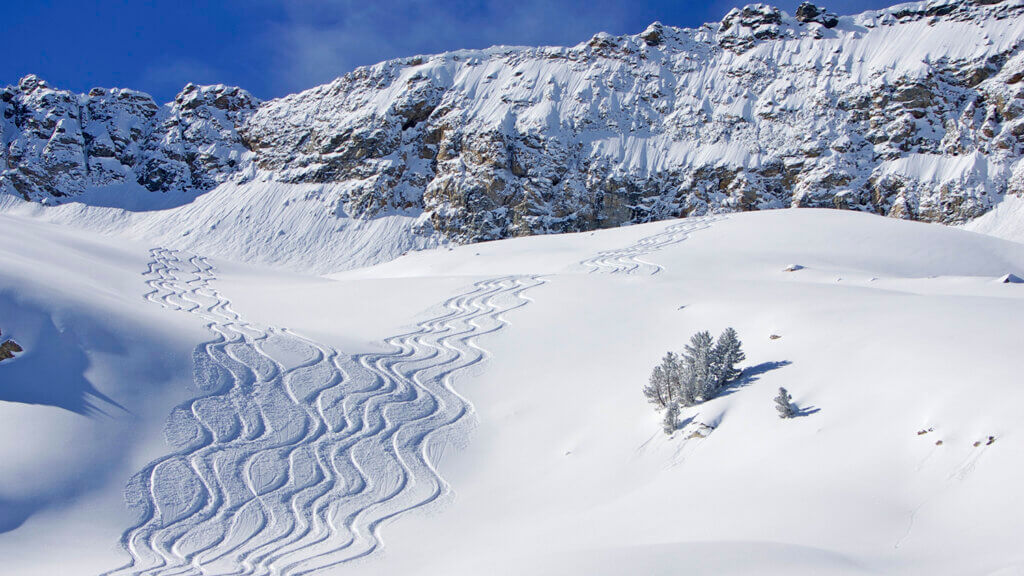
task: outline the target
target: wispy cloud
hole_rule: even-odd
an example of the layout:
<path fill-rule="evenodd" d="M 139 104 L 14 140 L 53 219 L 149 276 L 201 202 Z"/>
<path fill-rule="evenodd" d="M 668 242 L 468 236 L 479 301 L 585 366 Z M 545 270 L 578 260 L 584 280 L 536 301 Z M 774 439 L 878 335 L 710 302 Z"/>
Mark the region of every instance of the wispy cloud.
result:
<path fill-rule="evenodd" d="M 329 81 L 357 67 L 389 59 L 466 48 L 483 48 L 495 45 L 574 45 L 603 30 L 615 34 L 639 32 L 654 19 L 677 26 L 695 26 L 720 19 L 728 10 L 749 0 L 706 0 L 702 2 L 676 0 L 462 0 L 250 0 L 249 11 L 274 15 L 263 22 L 260 33 L 239 48 L 241 62 L 250 54 L 266 67 L 248 72 L 270 94 L 283 94 L 303 90 Z M 841 12 L 854 12 L 885 3 L 889 0 L 837 0 L 834 8 Z M 779 6 L 792 13 L 800 0 L 788 0 Z"/>
<path fill-rule="evenodd" d="M 392 58 L 495 45 L 574 45 L 598 32 L 637 33 L 654 20 L 677 26 L 693 26 L 720 19 L 730 8 L 753 0 L 396 0 L 222 0 L 218 2 L 149 2 L 133 1 L 98 3 L 75 0 L 48 0 L 44 2 L 14 2 L 0 20 L 5 40 L 4 57 L 0 59 L 0 84 L 12 83 L 26 73 L 38 73 L 55 85 L 83 92 L 94 86 L 130 86 L 147 91 L 163 102 L 174 97 L 187 82 L 237 84 L 266 99 L 325 83 L 355 68 Z M 883 6 L 894 0 L 815 0 L 842 14 Z M 792 13 L 800 0 L 787 0 L 777 5 Z M 47 31 L 46 42 L 39 41 L 39 30 Z"/>
<path fill-rule="evenodd" d="M 500 1 L 495 0 L 436 2 L 421 0 L 396 0 L 389 2 L 333 0 L 326 2 L 289 2 L 285 7 L 286 19 L 269 26 L 261 41 L 272 56 L 274 83 L 289 93 L 329 81 L 354 68 L 392 58 L 464 48 L 481 48 L 497 44 L 535 45 L 540 44 L 575 44 L 606 28 L 620 28 L 630 20 L 630 9 L 625 3 L 606 0 L 589 1 L 573 0 L 566 3 L 555 3 L 542 0 Z M 635 30 L 613 29 L 611 33 Z"/>

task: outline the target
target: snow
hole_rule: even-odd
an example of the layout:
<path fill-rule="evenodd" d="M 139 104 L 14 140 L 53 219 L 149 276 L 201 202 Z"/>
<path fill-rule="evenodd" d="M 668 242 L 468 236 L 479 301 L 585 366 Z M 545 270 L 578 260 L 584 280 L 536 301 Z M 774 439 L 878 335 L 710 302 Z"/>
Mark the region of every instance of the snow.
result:
<path fill-rule="evenodd" d="M 51 89 L 32 75 L 5 92 L 24 118 L 1 122 L 6 179 L 29 175 L 29 193 L 11 184 L 0 193 L 0 329 L 25 349 L 0 367 L 0 573 L 22 575 L 316 574 L 1019 574 L 1023 465 L 1020 422 L 1024 225 L 1016 75 L 1022 70 L 1020 0 L 992 4 L 958 3 L 952 15 L 928 16 L 940 2 L 912 3 L 840 19 L 835 29 L 801 23 L 763 4 L 694 30 L 650 26 L 660 40 L 604 34 L 572 48 L 494 47 L 384 62 L 306 92 L 263 104 L 235 87 L 188 85 L 176 102 L 160 108 L 145 94 L 115 89 L 80 95 Z M 656 361 L 700 330 L 718 331 L 736 327 L 748 356 L 742 381 L 715 400 L 682 410 L 680 429 L 669 438 L 640 391 Z M 743 206 L 832 205 L 832 194 L 854 208 L 956 223 L 989 211 L 958 229 L 849 212 L 808 209 L 724 215 Z M 456 246 L 445 241 L 550 232 L 661 218 L 682 212 L 705 216 L 638 226 Z M 792 393 L 798 417 L 780 421 L 771 400 L 781 386 Z M 969 89 L 963 80 L 987 64 L 992 75 Z M 524 213 L 524 189 L 537 201 Z"/>
<path fill-rule="evenodd" d="M 930 154 L 912 154 L 899 159 L 883 163 L 876 173 L 880 175 L 895 174 L 915 179 L 933 186 L 939 186 L 954 181 L 964 185 L 973 182 L 976 187 L 982 181 L 991 177 L 988 159 L 984 155 L 976 153 L 951 158 Z"/>
<path fill-rule="evenodd" d="M 993 210 L 964 225 L 965 229 L 1006 239 L 1024 243 L 1024 196 L 1007 195 L 996 206 Z"/>
<path fill-rule="evenodd" d="M 343 259 L 331 254 L 353 238 L 307 245 L 285 271 L 277 266 L 318 232 L 323 199 L 301 200 L 312 188 L 266 184 L 240 202 L 267 199 L 250 218 L 307 218 L 292 246 L 245 247 L 244 225 L 224 220 L 217 245 L 179 236 L 212 218 L 199 198 L 186 219 L 164 209 L 126 214 L 69 204 L 47 210 L 11 204 L 0 217 L 0 329 L 27 350 L 0 370 L 0 559 L 10 575 L 95 574 L 116 569 L 130 558 L 117 544 L 124 534 L 140 569 L 167 575 L 183 557 L 208 566 L 207 574 L 226 574 L 235 555 L 248 557 L 252 574 L 360 574 L 1011 574 L 1024 570 L 1019 544 L 1024 452 L 1021 442 L 1020 285 L 998 283 L 1003 274 L 1024 274 L 1024 248 L 1017 243 L 963 230 L 842 211 L 778 210 L 416 251 L 377 265 L 338 271 Z M 679 349 L 695 330 L 717 331 L 735 326 L 748 353 L 743 383 L 711 402 L 681 411 L 682 429 L 669 438 L 640 392 L 650 370 L 667 349 Z M 309 458 L 334 452 L 358 464 L 322 469 L 347 482 L 317 481 Z M 212 461 L 221 462 L 221 506 L 194 482 Z M 804 415 L 779 420 L 771 400 L 784 385 Z M 189 436 L 191 417 L 174 407 L 188 406 L 219 437 L 210 445 Z M 148 498 L 158 515 L 137 516 L 124 504 L 125 484 L 135 475 L 127 494 L 144 509 Z M 385 223 L 361 232 L 368 245 L 391 234 Z M 271 424 L 248 441 L 236 436 L 259 420 Z M 331 426 L 341 421 L 367 425 L 363 433 Z M 226 188 L 220 203 L 241 194 Z"/>
<path fill-rule="evenodd" d="M 124 234 L 144 238 L 162 246 L 180 248 L 260 265 L 323 272 L 357 267 L 392 259 L 407 251 L 440 245 L 437 235 L 418 230 L 423 224 L 422 211 L 391 212 L 372 219 L 348 218 L 340 209 L 338 197 L 347 184 L 287 184 L 272 182 L 252 182 L 244 184 L 226 183 L 203 195 L 169 192 L 157 196 L 124 184 L 120 190 L 94 189 L 85 192 L 85 201 L 46 207 L 0 194 L 0 212 L 23 215 L 112 235 Z M 128 203 L 117 204 L 117 198 L 134 198 Z"/>
<path fill-rule="evenodd" d="M 160 107 L 145 93 L 100 88 L 83 95 L 56 89 L 32 75 L 4 89 L 0 104 L 0 193 L 52 204 L 79 203 L 116 210 L 107 215 L 69 209 L 59 219 L 114 229 L 125 221 L 162 245 L 254 263 L 325 273 L 377 263 L 412 249 L 437 246 L 441 239 L 462 242 L 591 229 L 689 215 L 794 206 L 839 206 L 905 218 L 960 224 L 989 211 L 1004 194 L 1019 191 L 1024 97 L 1017 86 L 1024 66 L 1024 1 L 913 3 L 841 18 L 835 28 L 798 20 L 774 7 L 758 4 L 730 11 L 723 21 L 688 30 L 654 24 L 641 35 L 600 34 L 573 47 L 500 47 L 403 58 L 360 68 L 328 84 L 264 103 L 237 87 L 187 85 L 172 103 Z M 117 216 L 116 208 L 161 214 Z M 248 227 L 230 226 L 232 218 L 247 218 Z"/>

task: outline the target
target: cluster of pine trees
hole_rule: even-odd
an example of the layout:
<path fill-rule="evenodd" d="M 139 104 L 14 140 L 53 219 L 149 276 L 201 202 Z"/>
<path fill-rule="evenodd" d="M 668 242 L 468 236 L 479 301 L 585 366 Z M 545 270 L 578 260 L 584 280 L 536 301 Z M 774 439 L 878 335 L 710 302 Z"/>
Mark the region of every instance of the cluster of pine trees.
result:
<path fill-rule="evenodd" d="M 712 399 L 725 387 L 737 379 L 741 373 L 735 366 L 745 359 L 737 333 L 733 328 L 726 328 L 716 342 L 708 330 L 693 335 L 681 355 L 669 351 L 662 360 L 661 364 L 655 367 L 643 391 L 647 399 L 659 409 L 666 409 L 665 427 L 667 434 L 675 430 L 679 407 L 691 406 Z"/>
<path fill-rule="evenodd" d="M 740 373 L 734 366 L 745 359 L 737 333 L 733 328 L 727 328 L 720 336 L 716 342 L 708 331 L 695 333 L 681 355 L 673 352 L 666 353 L 660 365 L 654 368 L 644 392 L 648 400 L 660 409 L 667 408 L 674 403 L 680 406 L 690 406 L 712 399 L 727 385 L 736 380 Z"/>

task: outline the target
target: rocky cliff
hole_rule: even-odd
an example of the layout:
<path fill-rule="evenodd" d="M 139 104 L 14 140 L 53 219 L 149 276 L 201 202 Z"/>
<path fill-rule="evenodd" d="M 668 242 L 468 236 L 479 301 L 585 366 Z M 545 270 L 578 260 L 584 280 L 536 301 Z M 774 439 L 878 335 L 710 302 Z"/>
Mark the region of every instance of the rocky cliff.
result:
<path fill-rule="evenodd" d="M 237 130 L 257 107 L 260 102 L 238 87 L 187 85 L 171 104 L 159 107 L 149 95 L 132 90 L 95 88 L 84 96 L 53 88 L 36 76 L 28 76 L 0 91 L 0 113 L 3 145 L 0 149 L 0 185 L 31 201 L 73 196 L 89 188 L 129 182 L 155 192 L 176 189 L 211 189 L 249 161 Z"/>
<path fill-rule="evenodd" d="M 151 191 L 208 190 L 227 180 L 331 184 L 330 210 L 337 215 L 364 219 L 399 210 L 425 213 L 435 231 L 456 241 L 477 241 L 519 235 L 576 231 L 685 215 L 794 206 L 836 207 L 942 223 L 961 223 L 988 211 L 1003 195 L 1024 193 L 1024 0 L 939 0 L 840 17 L 819 6 L 804 4 L 792 16 L 762 3 L 732 10 L 719 22 L 688 30 L 653 24 L 638 35 L 614 36 L 602 33 L 575 47 L 499 48 L 407 58 L 358 69 L 325 86 L 263 103 L 239 88 L 187 86 L 174 102 L 160 107 L 139 91 L 94 89 L 84 96 L 54 89 L 32 76 L 0 92 L 2 134 L 0 188 L 33 201 L 60 201 L 90 188 L 130 181 Z"/>
<path fill-rule="evenodd" d="M 14 358 L 16 353 L 23 352 L 23 348 L 13 340 L 0 338 L 0 361 L 6 360 Z M 2 332 L 0 332 L 0 336 L 2 336 Z"/>

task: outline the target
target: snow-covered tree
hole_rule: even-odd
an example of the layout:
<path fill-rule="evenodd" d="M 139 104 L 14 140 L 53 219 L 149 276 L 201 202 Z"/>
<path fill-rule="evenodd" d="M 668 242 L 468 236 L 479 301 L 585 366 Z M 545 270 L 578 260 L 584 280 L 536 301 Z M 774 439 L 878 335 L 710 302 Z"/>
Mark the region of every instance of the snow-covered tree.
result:
<path fill-rule="evenodd" d="M 780 418 L 791 418 L 796 414 L 796 410 L 793 404 L 791 403 L 792 397 L 784 387 L 780 387 L 777 395 L 774 399 L 776 406 L 775 406 Z"/>
<path fill-rule="evenodd" d="M 686 367 L 679 355 L 672 352 L 667 352 L 662 364 L 668 376 L 672 401 L 678 404 L 687 405 L 692 404 L 692 395 L 688 394 L 685 388 L 685 382 L 687 378 Z"/>
<path fill-rule="evenodd" d="M 689 344 L 685 346 L 683 358 L 689 373 L 696 398 L 701 401 L 706 401 L 714 397 L 718 386 L 714 372 L 713 338 L 709 332 L 703 331 L 693 335 Z"/>
<path fill-rule="evenodd" d="M 644 393 L 649 402 L 661 408 L 665 408 L 671 403 L 680 400 L 680 382 L 682 366 L 678 356 L 672 352 L 667 352 L 663 358 L 661 364 L 655 367 L 649 379 L 649 384 L 644 389 Z"/>
<path fill-rule="evenodd" d="M 745 354 L 742 350 L 740 341 L 737 332 L 729 326 L 720 336 L 713 350 L 714 368 L 718 389 L 735 380 L 740 376 L 741 371 L 734 367 L 745 359 Z"/>
<path fill-rule="evenodd" d="M 663 420 L 663 429 L 666 434 L 670 435 L 674 433 L 678 426 L 678 422 L 679 410 L 678 406 L 675 402 L 671 402 L 667 408 Z"/>
<path fill-rule="evenodd" d="M 648 401 L 659 408 L 663 408 L 667 406 L 670 398 L 669 385 L 668 380 L 663 367 L 660 365 L 654 368 L 650 376 L 648 385 L 644 387 L 643 392 Z"/>
<path fill-rule="evenodd" d="M 678 408 L 694 405 L 714 398 L 724 386 L 738 377 L 740 373 L 734 366 L 745 359 L 737 333 L 733 328 L 727 328 L 716 342 L 708 331 L 694 333 L 681 356 L 668 351 L 659 365 L 654 368 L 650 376 L 648 385 L 643 389 L 646 399 L 660 409 L 675 406 L 675 416 L 669 416 L 666 412 L 665 419 L 678 418 Z"/>
<path fill-rule="evenodd" d="M 678 391 L 676 395 L 680 405 L 685 406 L 691 406 L 697 403 L 697 397 L 698 395 L 694 380 L 693 374 L 688 365 L 681 359 L 679 359 L 678 366 Z"/>

